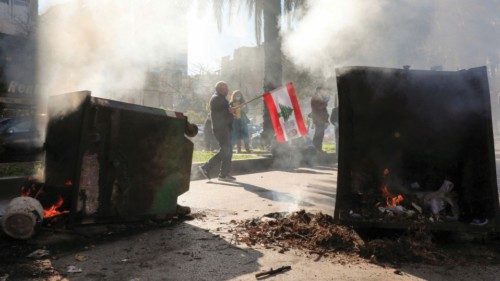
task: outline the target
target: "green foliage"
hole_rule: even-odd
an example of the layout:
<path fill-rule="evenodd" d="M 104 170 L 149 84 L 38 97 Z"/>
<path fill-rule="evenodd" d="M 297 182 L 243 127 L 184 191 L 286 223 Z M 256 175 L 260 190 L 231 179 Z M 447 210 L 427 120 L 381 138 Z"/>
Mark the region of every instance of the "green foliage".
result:
<path fill-rule="evenodd" d="M 336 152 L 336 147 L 334 142 L 324 142 L 322 147 L 323 151 L 330 153 Z"/>
<path fill-rule="evenodd" d="M 0 177 L 22 176 L 31 175 L 35 174 L 41 167 L 42 166 L 41 162 L 28 162 L 26 163 L 0 163 Z"/>

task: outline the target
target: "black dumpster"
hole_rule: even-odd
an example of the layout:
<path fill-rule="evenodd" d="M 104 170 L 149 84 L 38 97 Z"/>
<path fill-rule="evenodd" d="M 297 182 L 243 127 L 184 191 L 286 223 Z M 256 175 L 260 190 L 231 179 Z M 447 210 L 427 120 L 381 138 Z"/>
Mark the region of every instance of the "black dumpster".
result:
<path fill-rule="evenodd" d="M 185 135 L 196 135 L 196 127 L 188 123 L 187 118 L 180 113 L 166 111 L 161 109 L 129 104 L 91 96 L 89 91 L 71 93 L 49 97 L 49 123 L 47 129 L 45 148 L 46 152 L 44 192 L 53 196 L 45 196 L 46 200 L 58 201 L 58 211 L 68 211 L 72 219 L 79 220 L 91 218 L 99 220 L 112 218 L 131 219 L 152 215 L 170 215 L 176 212 L 178 196 L 189 190 L 189 183 L 193 149 L 193 144 Z M 41 202 L 45 206 L 51 203 Z"/>
<path fill-rule="evenodd" d="M 336 220 L 342 223 L 365 227 L 400 228 L 422 222 L 435 229 L 452 230 L 471 228 L 469 223 L 475 219 L 483 223 L 488 220 L 483 229 L 494 227 L 498 222 L 498 212 L 499 208 L 489 90 L 486 67 L 457 71 L 434 71 L 364 67 L 345 67 L 337 70 L 340 134 L 338 186 L 335 213 Z"/>

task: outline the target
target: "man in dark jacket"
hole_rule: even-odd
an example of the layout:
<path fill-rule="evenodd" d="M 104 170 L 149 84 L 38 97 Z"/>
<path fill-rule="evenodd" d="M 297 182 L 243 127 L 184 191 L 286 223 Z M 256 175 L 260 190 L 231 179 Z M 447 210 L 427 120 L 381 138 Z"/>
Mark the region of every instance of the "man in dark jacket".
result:
<path fill-rule="evenodd" d="M 328 125 L 328 119 L 329 115 L 327 109 L 328 102 L 328 98 L 323 93 L 322 87 L 317 87 L 315 93 L 311 99 L 311 111 L 312 109 L 311 115 L 312 119 L 315 129 L 313 140 L 313 144 L 317 151 L 323 152 L 322 145 L 324 137 L 324 133 Z"/>
<path fill-rule="evenodd" d="M 212 169 L 220 165 L 219 181 L 233 181 L 237 179 L 229 175 L 231 164 L 232 153 L 231 140 L 231 134 L 234 110 L 230 107 L 226 97 L 229 91 L 226 83 L 221 81 L 216 84 L 215 92 L 211 98 L 209 105 L 210 105 L 210 115 L 212 122 L 213 133 L 220 147 L 219 152 L 212 157 L 209 161 L 202 166 L 200 166 L 200 172 L 210 180 L 209 173 Z"/>

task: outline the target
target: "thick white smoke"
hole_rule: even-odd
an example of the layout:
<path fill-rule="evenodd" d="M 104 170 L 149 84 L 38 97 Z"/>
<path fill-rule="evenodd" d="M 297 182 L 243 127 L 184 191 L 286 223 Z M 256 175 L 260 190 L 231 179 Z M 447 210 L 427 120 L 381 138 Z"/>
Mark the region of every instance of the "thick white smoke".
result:
<path fill-rule="evenodd" d="M 428 68 L 440 64 L 446 69 L 452 70 L 495 63 L 498 65 L 500 40 L 500 0 L 486 1 L 448 0 L 434 1 L 430 0 L 408 1 L 374 0 L 316 0 L 309 2 L 309 6 L 292 30 L 284 31 L 283 48 L 286 55 L 297 64 L 309 70 L 320 71 L 331 76 L 335 67 L 347 65 L 365 65 L 395 67 L 410 65 L 414 68 Z"/>
<path fill-rule="evenodd" d="M 151 69 L 163 67 L 167 63 L 186 56 L 187 48 L 187 12 L 191 1 L 181 0 L 85 0 L 68 0 L 65 4 L 54 6 L 41 15 L 39 25 L 39 40 L 40 44 L 39 61 L 39 78 L 38 85 L 43 96 L 51 95 L 80 90 L 90 90 L 94 95 L 103 97 L 138 94 L 133 89 L 141 89 L 144 83 L 146 72 Z"/>

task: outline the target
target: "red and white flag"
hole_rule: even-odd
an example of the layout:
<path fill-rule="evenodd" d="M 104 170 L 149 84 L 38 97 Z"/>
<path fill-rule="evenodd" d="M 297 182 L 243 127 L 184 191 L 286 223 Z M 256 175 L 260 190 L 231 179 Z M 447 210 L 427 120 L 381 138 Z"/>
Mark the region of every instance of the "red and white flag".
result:
<path fill-rule="evenodd" d="M 276 89 L 263 95 L 264 101 L 268 110 L 272 125 L 275 133 L 276 141 L 280 143 L 303 136 L 307 134 L 307 130 L 305 126 L 298 101 L 295 92 L 295 90 L 292 83 L 287 83 L 286 86 Z"/>

